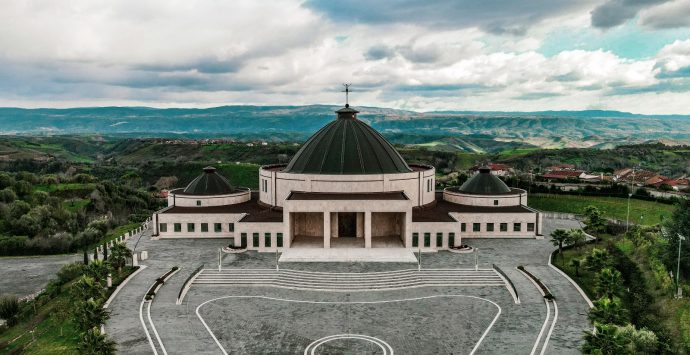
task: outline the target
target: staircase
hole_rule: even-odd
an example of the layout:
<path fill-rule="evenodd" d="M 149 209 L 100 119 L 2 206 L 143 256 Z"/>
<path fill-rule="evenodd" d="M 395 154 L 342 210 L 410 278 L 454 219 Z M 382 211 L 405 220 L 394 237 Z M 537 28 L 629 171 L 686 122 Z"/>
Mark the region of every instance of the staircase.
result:
<path fill-rule="evenodd" d="M 372 291 L 379 291 L 421 287 L 432 287 L 505 286 L 503 279 L 492 269 L 469 270 L 457 269 L 424 269 L 420 271 L 414 269 L 380 272 L 356 273 L 334 273 L 284 269 L 277 271 L 273 269 L 227 269 L 220 271 L 205 268 L 192 283 L 196 286 L 275 287 L 302 290 L 341 292 Z"/>

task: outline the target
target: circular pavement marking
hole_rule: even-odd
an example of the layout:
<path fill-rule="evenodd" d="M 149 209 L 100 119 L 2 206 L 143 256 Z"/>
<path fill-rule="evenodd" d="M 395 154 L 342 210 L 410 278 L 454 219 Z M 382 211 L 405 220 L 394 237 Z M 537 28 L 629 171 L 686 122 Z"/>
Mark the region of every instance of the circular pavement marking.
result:
<path fill-rule="evenodd" d="M 305 348 L 304 355 L 315 355 L 318 348 L 325 343 L 335 340 L 342 339 L 354 339 L 367 341 L 376 344 L 383 351 L 383 355 L 393 355 L 393 350 L 391 346 L 383 340 L 373 337 L 365 335 L 355 334 L 338 334 L 324 337 L 315 341 L 310 344 Z"/>

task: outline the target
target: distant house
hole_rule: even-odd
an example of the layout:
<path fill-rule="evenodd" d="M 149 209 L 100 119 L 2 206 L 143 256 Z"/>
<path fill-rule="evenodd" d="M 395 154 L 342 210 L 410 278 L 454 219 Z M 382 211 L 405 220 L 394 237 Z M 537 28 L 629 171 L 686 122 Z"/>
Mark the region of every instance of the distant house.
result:
<path fill-rule="evenodd" d="M 550 172 L 569 171 L 576 171 L 576 166 L 572 164 L 559 164 L 561 165 L 557 165 L 546 167 L 545 170 L 548 174 Z"/>
<path fill-rule="evenodd" d="M 603 173 L 597 174 L 593 174 L 583 173 L 578 177 L 582 180 L 586 182 L 600 182 L 605 180 Z"/>
<path fill-rule="evenodd" d="M 571 171 L 561 170 L 559 171 L 552 171 L 542 175 L 543 178 L 551 180 L 560 180 L 579 179 L 581 176 L 586 175 L 583 171 Z"/>
<path fill-rule="evenodd" d="M 514 170 L 511 166 L 504 164 L 494 163 L 490 163 L 486 165 L 489 168 L 492 175 L 501 176 L 507 176 L 513 174 Z M 480 169 L 484 166 L 473 166 L 470 170 L 471 175 L 478 173 Z"/>

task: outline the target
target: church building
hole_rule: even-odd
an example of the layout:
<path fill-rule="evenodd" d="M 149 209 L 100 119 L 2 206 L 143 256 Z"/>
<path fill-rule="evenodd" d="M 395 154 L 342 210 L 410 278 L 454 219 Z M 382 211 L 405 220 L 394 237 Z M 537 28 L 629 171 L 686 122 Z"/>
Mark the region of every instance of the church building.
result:
<path fill-rule="evenodd" d="M 183 188 L 169 191 L 168 206 L 153 214 L 153 234 L 160 238 L 231 238 L 235 245 L 258 251 L 273 251 L 291 248 L 402 248 L 431 251 L 462 245 L 462 238 L 536 238 L 542 234 L 542 214 L 527 206 L 527 194 L 525 190 L 509 187 L 487 168 L 483 168 L 462 185 L 437 192 L 435 188 L 435 170 L 433 166 L 407 163 L 393 146 L 379 133 L 357 117 L 358 111 L 346 105 L 335 113 L 338 117 L 309 138 L 288 164 L 267 165 L 260 168 L 258 191 L 235 186 L 212 167 L 205 168 L 203 173 Z"/>

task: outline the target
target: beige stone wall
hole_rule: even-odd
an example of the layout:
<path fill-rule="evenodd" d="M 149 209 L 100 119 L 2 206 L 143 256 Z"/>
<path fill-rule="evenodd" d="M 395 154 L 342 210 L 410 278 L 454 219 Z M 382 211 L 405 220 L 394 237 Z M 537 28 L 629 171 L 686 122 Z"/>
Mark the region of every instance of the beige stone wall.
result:
<path fill-rule="evenodd" d="M 260 169 L 260 201 L 272 205 L 283 206 L 285 200 L 292 191 L 319 192 L 377 192 L 404 191 L 410 200 L 415 206 L 422 205 L 432 202 L 435 196 L 435 170 L 432 166 L 425 170 L 407 173 L 391 174 L 334 175 L 308 174 L 298 174 L 286 173 L 264 169 Z"/>
<path fill-rule="evenodd" d="M 308 213 L 294 213 L 294 228 L 293 235 L 298 236 L 319 236 L 323 237 L 324 233 L 324 214 L 322 213 L 306 212 Z"/>
<path fill-rule="evenodd" d="M 409 248 L 427 250 L 437 250 L 448 249 L 450 240 L 449 239 L 450 233 L 454 233 L 454 245 L 458 246 L 462 244 L 462 235 L 460 232 L 460 224 L 457 222 L 418 222 L 416 223 L 412 222 L 408 232 L 410 243 L 408 246 Z M 412 237 L 414 233 L 418 233 L 419 247 L 412 247 Z M 430 233 L 430 246 L 425 248 L 424 244 L 424 233 Z M 442 247 L 437 247 L 437 234 L 442 232 Z"/>
<path fill-rule="evenodd" d="M 380 213 L 374 212 L 372 215 L 372 237 L 381 236 L 401 236 L 404 232 L 404 213 L 385 213 L 387 212 Z"/>
<path fill-rule="evenodd" d="M 154 235 L 158 234 L 160 238 L 227 238 L 234 237 L 238 230 L 239 224 L 238 222 L 245 214 L 174 214 L 164 213 L 162 214 L 154 214 L 152 219 Z M 174 223 L 181 223 L 181 232 L 174 232 Z M 201 232 L 201 223 L 208 223 L 208 232 Z M 189 223 L 195 224 L 194 232 L 188 232 L 187 225 Z M 214 223 L 221 223 L 221 232 L 215 232 Z M 167 232 L 161 232 L 160 228 L 161 223 L 167 224 Z M 234 224 L 235 232 L 230 232 L 230 223 Z"/>
<path fill-rule="evenodd" d="M 205 196 L 201 195 L 197 196 L 193 195 L 182 195 L 171 192 L 168 197 L 168 206 L 177 205 L 175 206 L 196 207 L 213 206 L 237 204 L 248 201 L 251 199 L 250 189 L 247 188 L 240 192 L 224 195 Z M 196 205 L 198 200 L 201 205 Z"/>
<path fill-rule="evenodd" d="M 462 234 L 464 238 L 535 238 L 541 229 L 541 218 L 539 218 L 539 213 L 533 213 L 450 213 L 461 223 L 465 223 L 466 229 Z M 505 232 L 500 232 L 500 223 L 507 223 L 508 230 Z M 480 227 L 480 232 L 473 231 L 473 223 L 479 223 Z M 494 231 L 487 231 L 487 223 L 494 223 Z M 513 226 L 516 222 L 521 225 L 519 232 L 514 231 Z M 528 231 L 528 223 L 534 223 L 534 231 Z"/>
<path fill-rule="evenodd" d="M 236 224 L 234 239 L 235 245 L 240 245 L 242 234 L 245 233 L 247 240 L 247 246 L 249 250 L 268 251 L 274 251 L 277 249 L 283 249 L 289 244 L 286 236 L 283 237 L 283 248 L 277 248 L 278 233 L 283 233 L 284 225 L 280 222 L 243 222 Z M 253 245 L 253 239 L 254 233 L 259 233 L 259 246 Z M 271 242 L 269 247 L 266 246 L 266 233 L 270 233 Z"/>
<path fill-rule="evenodd" d="M 526 191 L 520 189 L 520 193 L 508 195 L 486 195 L 464 194 L 444 189 L 443 196 L 444 200 L 454 203 L 459 204 L 475 206 L 512 206 L 527 205 L 527 195 Z M 495 204 L 494 201 L 498 201 L 498 204 Z"/>

